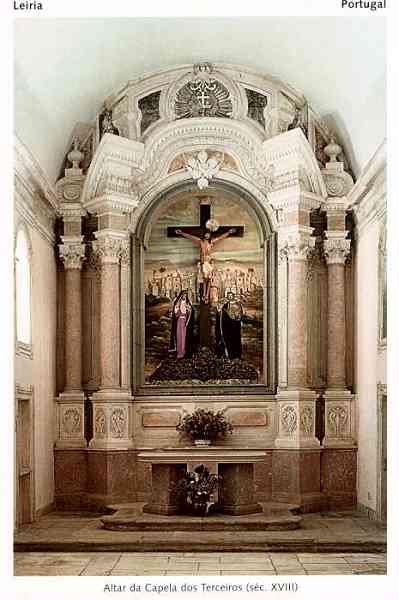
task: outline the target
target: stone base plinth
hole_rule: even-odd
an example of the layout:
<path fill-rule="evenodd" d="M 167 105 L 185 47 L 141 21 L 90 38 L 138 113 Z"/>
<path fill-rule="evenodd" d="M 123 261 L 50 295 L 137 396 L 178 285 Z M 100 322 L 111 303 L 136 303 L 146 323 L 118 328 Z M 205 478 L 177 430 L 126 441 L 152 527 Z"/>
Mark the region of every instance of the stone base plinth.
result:
<path fill-rule="evenodd" d="M 219 464 L 219 474 L 221 477 L 221 481 L 219 485 L 219 496 L 218 509 L 222 512 L 229 515 L 244 515 L 262 512 L 262 506 L 254 501 L 254 466 L 252 463 L 236 464 L 222 464 Z"/>
<path fill-rule="evenodd" d="M 57 510 L 85 510 L 87 507 L 87 499 L 86 495 L 87 487 L 87 453 L 85 449 L 61 449 L 55 448 L 54 453 L 55 504 Z"/>
<path fill-rule="evenodd" d="M 321 472 L 320 468 L 321 460 L 321 450 L 309 450 L 275 450 L 273 453 L 273 500 L 279 502 L 291 502 L 299 505 L 301 512 L 317 512 L 326 508 L 326 502 L 321 490 Z"/>
<path fill-rule="evenodd" d="M 103 451 L 89 449 L 87 452 L 88 472 L 87 491 L 90 504 L 102 507 L 114 502 L 130 502 L 136 500 L 135 491 L 136 487 L 135 472 L 135 452 L 127 450 L 121 450 Z"/>
<path fill-rule="evenodd" d="M 150 502 L 143 507 L 143 512 L 164 515 L 174 515 L 179 513 L 179 506 L 177 502 L 175 489 L 174 488 L 177 482 L 183 477 L 187 469 L 186 464 L 152 464 L 152 483 L 151 498 Z"/>
<path fill-rule="evenodd" d="M 327 497 L 329 509 L 337 510 L 355 508 L 357 500 L 356 484 L 357 476 L 357 452 L 356 448 L 350 448 L 348 449 L 324 449 L 322 454 L 321 463 L 321 487 L 323 494 Z"/>

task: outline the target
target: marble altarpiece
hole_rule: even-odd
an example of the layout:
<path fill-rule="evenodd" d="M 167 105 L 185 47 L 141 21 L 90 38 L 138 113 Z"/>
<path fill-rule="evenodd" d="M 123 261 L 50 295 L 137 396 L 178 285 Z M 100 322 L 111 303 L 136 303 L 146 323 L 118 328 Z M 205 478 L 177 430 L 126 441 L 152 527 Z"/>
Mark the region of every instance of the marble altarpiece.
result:
<path fill-rule="evenodd" d="M 285 84 L 236 66 L 204 64 L 173 69 L 131 82 L 105 100 L 95 124 L 77 124 L 67 149 L 65 169 L 57 184 L 60 207 L 58 246 L 59 261 L 58 384 L 58 437 L 55 450 L 56 499 L 59 507 L 103 506 L 110 502 L 148 499 L 149 489 L 148 465 L 136 461 L 140 449 L 180 445 L 175 428 L 184 414 L 199 406 L 224 409 L 236 428 L 226 443 L 230 451 L 246 447 L 265 450 L 265 459 L 254 466 L 257 499 L 297 502 L 306 510 L 351 506 L 356 502 L 356 450 L 352 380 L 352 286 L 350 225 L 343 201 L 354 183 L 341 148 L 304 98 Z M 201 291 L 198 273 L 198 249 L 187 239 L 167 236 L 167 228 L 198 224 L 200 203 L 209 202 L 216 225 L 241 227 L 244 235 L 225 239 L 211 251 L 214 270 L 209 299 L 209 351 L 217 354 L 217 307 L 227 296 L 242 304 L 241 330 L 242 360 L 252 366 L 256 375 L 248 380 L 226 377 L 209 381 L 160 381 L 152 376 L 161 362 L 168 359 L 173 307 L 180 293 L 185 290 L 195 318 L 193 334 L 199 351 Z"/>

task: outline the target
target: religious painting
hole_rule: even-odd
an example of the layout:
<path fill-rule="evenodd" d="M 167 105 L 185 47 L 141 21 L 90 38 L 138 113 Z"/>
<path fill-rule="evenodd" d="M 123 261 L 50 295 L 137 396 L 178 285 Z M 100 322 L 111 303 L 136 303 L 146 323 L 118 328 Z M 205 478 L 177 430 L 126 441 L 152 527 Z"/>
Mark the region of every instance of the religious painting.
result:
<path fill-rule="evenodd" d="M 144 273 L 145 315 L 145 382 L 154 385 L 235 383 L 256 384 L 263 383 L 264 281 L 264 255 L 255 218 L 239 195 L 230 191 L 209 190 L 206 194 L 195 190 L 179 192 L 168 198 L 150 226 L 151 232 L 145 254 Z"/>

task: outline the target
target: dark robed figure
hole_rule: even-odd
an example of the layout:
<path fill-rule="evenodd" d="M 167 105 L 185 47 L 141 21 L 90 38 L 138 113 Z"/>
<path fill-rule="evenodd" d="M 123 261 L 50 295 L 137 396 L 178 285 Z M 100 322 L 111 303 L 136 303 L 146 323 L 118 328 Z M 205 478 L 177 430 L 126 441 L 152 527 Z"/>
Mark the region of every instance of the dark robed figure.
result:
<path fill-rule="evenodd" d="M 216 341 L 218 353 L 230 359 L 241 358 L 242 353 L 241 332 L 241 322 L 243 314 L 243 308 L 241 303 L 235 297 L 233 293 L 228 292 L 226 301 L 219 306 L 216 322 Z"/>

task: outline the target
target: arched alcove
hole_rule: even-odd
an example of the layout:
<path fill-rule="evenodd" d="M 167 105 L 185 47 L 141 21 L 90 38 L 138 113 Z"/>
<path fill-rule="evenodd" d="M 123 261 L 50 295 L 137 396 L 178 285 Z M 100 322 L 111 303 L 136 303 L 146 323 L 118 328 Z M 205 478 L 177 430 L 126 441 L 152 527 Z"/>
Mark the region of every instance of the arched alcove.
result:
<path fill-rule="evenodd" d="M 137 394 L 156 394 L 185 393 L 194 386 L 197 394 L 209 394 L 225 386 L 232 392 L 234 387 L 242 393 L 244 382 L 247 392 L 275 393 L 276 352 L 275 347 L 275 239 L 272 220 L 263 202 L 235 183 L 215 179 L 205 190 L 201 190 L 192 182 L 186 181 L 168 187 L 147 201 L 145 209 L 133 226 L 132 298 L 133 320 L 133 381 Z M 243 228 L 242 237 L 231 237 L 220 242 L 220 246 L 212 249 L 214 268 L 210 293 L 210 350 L 218 357 L 229 354 L 220 339 L 223 300 L 229 292 L 242 305 L 241 336 L 242 361 L 253 366 L 258 374 L 256 379 L 240 381 L 233 377 L 224 381 L 212 379 L 204 382 L 184 380 L 179 366 L 179 380 L 157 379 L 154 373 L 163 362 L 176 360 L 176 355 L 169 351 L 174 301 L 179 293 L 187 289 L 193 313 L 194 324 L 192 352 L 199 352 L 201 345 L 200 327 L 201 297 L 198 273 L 199 249 L 194 242 L 179 235 L 168 237 L 168 228 L 200 226 L 203 203 L 210 206 L 211 217 L 223 228 L 229 226 Z"/>

